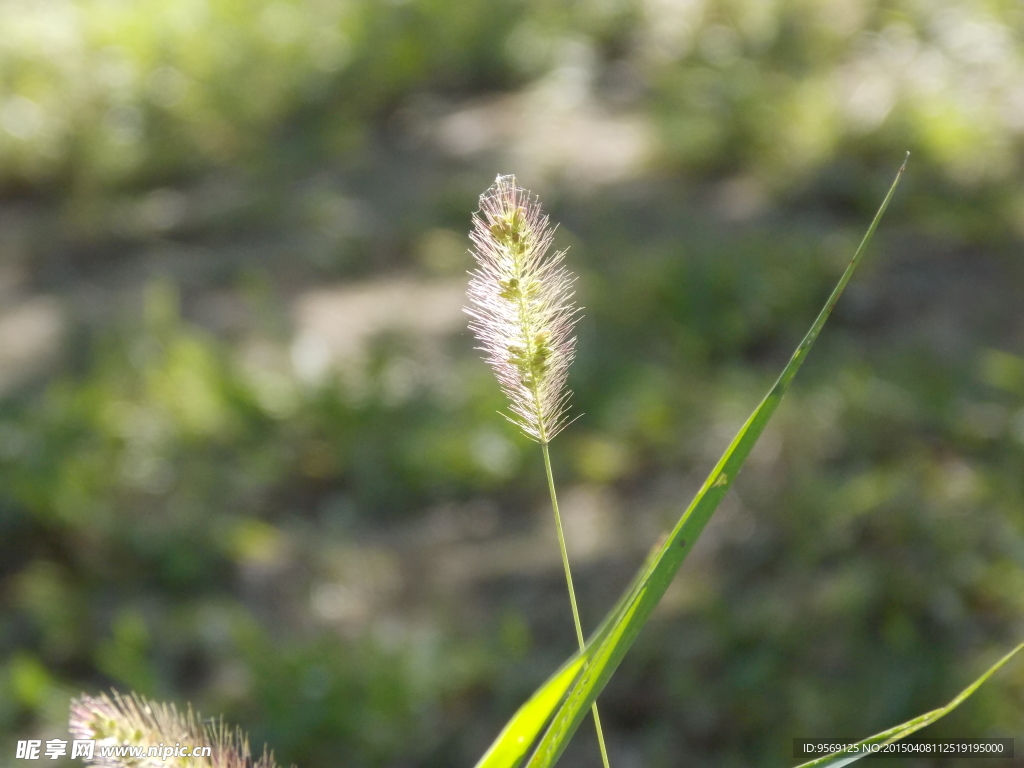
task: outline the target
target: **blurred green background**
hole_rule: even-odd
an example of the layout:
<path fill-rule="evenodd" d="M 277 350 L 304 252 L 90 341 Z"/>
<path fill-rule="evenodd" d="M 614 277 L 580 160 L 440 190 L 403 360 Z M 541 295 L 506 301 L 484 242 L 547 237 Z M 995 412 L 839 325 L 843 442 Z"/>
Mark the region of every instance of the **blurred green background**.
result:
<path fill-rule="evenodd" d="M 595 627 L 659 534 L 678 516 L 730 437 L 770 385 L 840 273 L 904 156 L 912 162 L 868 258 L 742 476 L 601 701 L 613 767 L 790 765 L 792 737 L 860 737 L 942 703 L 1024 635 L 1024 329 L 1020 248 L 1024 230 L 1024 6 L 1006 0 L 4 0 L 0 23 L 0 763 L 12 765 L 16 738 L 65 738 L 69 697 L 114 687 L 224 715 L 298 766 L 471 766 L 519 704 L 575 647 L 538 451 L 494 413 L 505 404 L 463 325 L 469 215 L 498 171 L 541 194 L 580 281 L 579 355 L 571 377 L 579 420 L 552 446 L 585 626 Z M 1015 663 L 927 736 L 1024 736 L 1024 664 Z M 566 767 L 598 764 L 589 723 L 564 758 Z"/>

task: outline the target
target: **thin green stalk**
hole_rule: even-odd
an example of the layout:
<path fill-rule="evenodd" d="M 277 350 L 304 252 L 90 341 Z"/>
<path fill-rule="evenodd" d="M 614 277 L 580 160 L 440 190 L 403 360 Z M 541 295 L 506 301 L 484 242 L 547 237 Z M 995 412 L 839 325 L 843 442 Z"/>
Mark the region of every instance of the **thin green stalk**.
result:
<path fill-rule="evenodd" d="M 580 649 L 584 650 L 585 644 L 574 588 L 557 498 L 547 441 L 541 443 L 555 523 L 576 632 Z M 600 751 L 604 768 L 611 768 L 604 739 L 596 701 L 592 705 L 592 712 Z"/>

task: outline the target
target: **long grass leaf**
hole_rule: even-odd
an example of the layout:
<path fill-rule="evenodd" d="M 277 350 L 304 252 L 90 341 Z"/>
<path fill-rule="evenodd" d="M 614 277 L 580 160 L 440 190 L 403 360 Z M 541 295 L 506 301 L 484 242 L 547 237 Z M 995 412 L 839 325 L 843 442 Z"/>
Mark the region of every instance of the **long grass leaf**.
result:
<path fill-rule="evenodd" d="M 844 752 L 838 752 L 801 764 L 796 768 L 840 768 L 866 756 L 868 752 L 861 749 L 864 745 L 887 745 L 900 740 L 938 720 L 953 710 L 969 697 L 998 670 L 1024 647 L 1023 642 L 1005 655 L 946 705 L 918 716 L 906 722 L 857 742 L 856 747 Z"/>

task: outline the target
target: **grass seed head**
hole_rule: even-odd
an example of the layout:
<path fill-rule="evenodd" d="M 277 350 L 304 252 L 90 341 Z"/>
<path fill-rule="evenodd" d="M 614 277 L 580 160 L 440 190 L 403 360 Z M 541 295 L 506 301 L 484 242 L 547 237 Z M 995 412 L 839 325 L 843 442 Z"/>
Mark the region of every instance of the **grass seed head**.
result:
<path fill-rule="evenodd" d="M 570 393 L 565 384 L 575 350 L 574 326 L 578 311 L 572 300 L 575 277 L 563 266 L 564 251 L 550 253 L 554 232 L 536 197 L 516 185 L 515 176 L 499 176 L 480 199 L 480 210 L 474 214 L 471 238 L 477 269 L 472 272 L 468 291 L 470 326 L 511 404 L 508 418 L 533 439 L 546 443 L 566 426 Z"/>
<path fill-rule="evenodd" d="M 71 702 L 69 729 L 75 739 L 95 741 L 94 756 L 87 764 L 104 768 L 276 768 L 272 755 L 265 753 L 257 760 L 251 753 L 247 737 L 238 729 L 230 730 L 220 721 L 204 722 L 190 709 L 182 714 L 172 705 L 148 701 L 135 693 L 125 696 L 114 691 L 112 697 L 104 694 L 98 697 L 83 695 Z M 189 748 L 211 746 L 211 755 L 207 757 L 177 756 L 107 757 L 100 755 L 100 746 L 173 747 L 177 745 Z"/>

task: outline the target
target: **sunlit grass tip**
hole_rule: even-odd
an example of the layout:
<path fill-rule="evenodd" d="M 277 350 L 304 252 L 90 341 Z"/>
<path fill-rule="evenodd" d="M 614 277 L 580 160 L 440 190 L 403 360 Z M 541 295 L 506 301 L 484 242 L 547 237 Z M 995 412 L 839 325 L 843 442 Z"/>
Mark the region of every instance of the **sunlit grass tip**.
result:
<path fill-rule="evenodd" d="M 572 300 L 575 277 L 561 264 L 566 251 L 551 252 L 554 231 L 537 198 L 517 184 L 513 175 L 500 175 L 481 197 L 470 235 L 477 264 L 468 287 L 470 326 L 511 404 L 507 417 L 530 437 L 544 444 L 550 441 L 566 426 L 570 395 L 566 382 L 575 351 L 574 325 L 579 311 Z"/>

